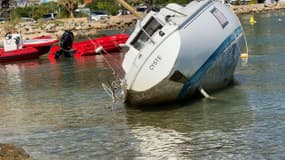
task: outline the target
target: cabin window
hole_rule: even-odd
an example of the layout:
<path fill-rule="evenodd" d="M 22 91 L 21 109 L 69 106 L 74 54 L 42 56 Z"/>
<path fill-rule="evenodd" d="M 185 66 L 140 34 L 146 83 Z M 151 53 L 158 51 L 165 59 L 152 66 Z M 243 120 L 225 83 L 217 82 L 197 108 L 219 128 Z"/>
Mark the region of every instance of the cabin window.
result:
<path fill-rule="evenodd" d="M 146 24 L 143 28 L 134 39 L 131 43 L 134 47 L 135 48 L 138 50 L 140 50 L 144 45 L 146 41 L 148 41 L 151 36 L 158 30 L 162 28 L 162 26 L 156 19 L 152 17 Z"/>

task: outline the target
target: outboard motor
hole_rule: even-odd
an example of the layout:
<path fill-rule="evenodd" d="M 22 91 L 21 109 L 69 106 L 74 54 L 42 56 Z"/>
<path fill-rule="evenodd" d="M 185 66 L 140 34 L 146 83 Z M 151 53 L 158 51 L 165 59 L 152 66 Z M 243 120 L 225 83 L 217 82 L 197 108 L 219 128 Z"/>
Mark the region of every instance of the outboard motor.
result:
<path fill-rule="evenodd" d="M 74 53 L 76 51 L 72 50 L 72 45 L 74 40 L 74 36 L 72 32 L 67 30 L 66 29 L 62 36 L 60 42 L 60 48 L 61 46 L 60 50 L 58 50 L 55 54 L 55 58 L 58 59 L 62 54 L 65 57 L 71 57 Z"/>

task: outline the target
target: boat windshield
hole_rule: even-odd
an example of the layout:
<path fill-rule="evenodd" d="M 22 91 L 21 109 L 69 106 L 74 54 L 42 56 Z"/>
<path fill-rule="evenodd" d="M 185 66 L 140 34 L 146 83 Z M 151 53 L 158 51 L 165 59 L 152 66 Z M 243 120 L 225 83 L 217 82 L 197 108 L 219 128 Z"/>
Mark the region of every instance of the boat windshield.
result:
<path fill-rule="evenodd" d="M 143 28 L 134 39 L 131 43 L 131 45 L 138 50 L 139 50 L 144 46 L 145 42 L 149 40 L 152 35 L 158 30 L 162 28 L 162 26 L 154 17 L 150 17 L 152 18 L 145 24 Z"/>

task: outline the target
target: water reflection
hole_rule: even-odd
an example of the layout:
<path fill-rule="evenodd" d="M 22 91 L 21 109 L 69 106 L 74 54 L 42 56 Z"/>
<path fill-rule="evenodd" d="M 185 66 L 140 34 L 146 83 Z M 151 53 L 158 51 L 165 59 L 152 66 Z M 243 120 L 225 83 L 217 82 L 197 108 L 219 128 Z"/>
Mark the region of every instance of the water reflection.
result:
<path fill-rule="evenodd" d="M 285 34 L 285 30 L 282 29 L 285 24 L 285 20 L 281 20 L 284 19 L 284 12 L 280 11 L 276 12 L 267 13 L 261 14 L 254 14 L 255 20 L 258 22 L 254 25 L 250 25 L 249 23 L 249 19 L 250 15 L 246 15 L 240 16 L 241 21 L 243 26 L 246 31 L 246 35 L 247 39 L 249 46 L 249 53 L 250 55 L 254 55 L 258 54 L 259 55 L 268 54 L 276 52 L 276 49 L 281 49 L 285 50 L 285 45 L 284 47 L 285 40 L 283 35 Z"/>
<path fill-rule="evenodd" d="M 39 61 L 28 61 L 30 62 L 16 63 L 2 65 L 0 66 L 1 72 L 1 76 L 0 80 L 2 85 L 0 85 L 0 96 L 2 96 L 2 101 L 1 105 L 5 106 L 6 102 L 13 101 L 16 103 L 21 101 L 19 100 L 25 100 L 25 96 L 23 93 L 25 86 L 26 81 L 29 81 L 35 84 L 36 84 L 37 79 L 33 79 L 33 76 L 28 79 L 25 78 L 25 71 L 30 69 L 31 73 L 34 69 L 36 69 L 39 64 Z M 5 96 L 8 95 L 7 97 Z"/>
<path fill-rule="evenodd" d="M 0 66 L 1 81 L 0 86 L 0 126 L 1 130 L 0 135 L 0 143 L 15 143 L 24 146 L 27 151 L 36 159 L 94 159 L 100 157 L 109 159 L 113 159 L 117 154 L 107 154 L 122 149 L 129 140 L 123 141 L 125 138 L 119 137 L 123 134 L 128 134 L 128 130 L 124 130 L 124 116 L 120 116 L 121 111 L 113 112 L 108 109 L 112 102 L 101 87 L 101 83 L 112 78 L 112 73 L 107 65 L 104 61 L 103 57 L 99 55 L 78 59 L 69 59 L 55 63 L 50 63 L 46 60 L 37 60 L 35 64 L 22 62 Z M 127 138 L 130 136 L 123 136 Z"/>
<path fill-rule="evenodd" d="M 205 99 L 196 101 L 182 106 L 170 107 L 173 109 L 149 110 L 145 110 L 129 108 L 126 111 L 127 122 L 135 137 L 139 139 L 140 142 L 138 147 L 146 158 L 154 158 L 163 159 L 169 157 L 181 159 L 224 157 L 230 158 L 231 155 L 238 153 L 233 146 L 245 150 L 249 147 L 246 143 L 246 135 L 241 133 L 248 129 L 252 124 L 252 110 L 249 106 L 246 93 L 238 85 L 213 95 L 219 99 L 217 100 L 209 100 Z"/>

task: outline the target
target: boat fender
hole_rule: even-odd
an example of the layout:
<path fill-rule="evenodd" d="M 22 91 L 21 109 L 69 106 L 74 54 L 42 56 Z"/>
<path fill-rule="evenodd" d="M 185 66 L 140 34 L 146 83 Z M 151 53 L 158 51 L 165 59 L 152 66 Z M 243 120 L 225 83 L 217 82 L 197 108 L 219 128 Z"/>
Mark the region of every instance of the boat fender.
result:
<path fill-rule="evenodd" d="M 96 47 L 95 51 L 97 54 L 101 53 L 103 51 L 103 47 L 101 46 L 97 48 Z"/>

